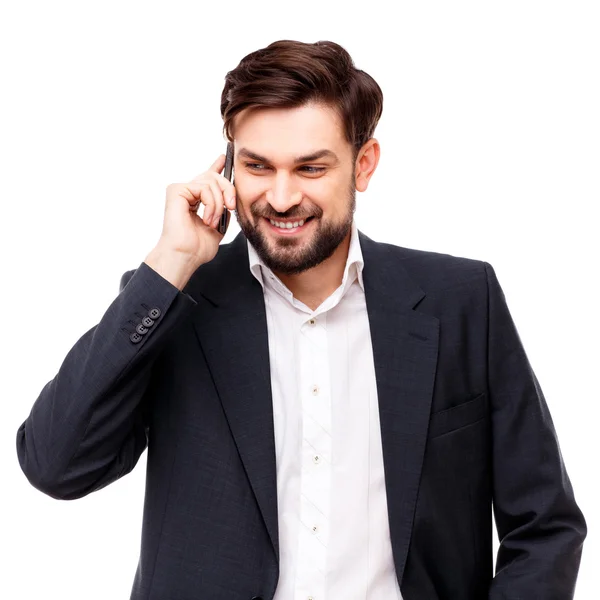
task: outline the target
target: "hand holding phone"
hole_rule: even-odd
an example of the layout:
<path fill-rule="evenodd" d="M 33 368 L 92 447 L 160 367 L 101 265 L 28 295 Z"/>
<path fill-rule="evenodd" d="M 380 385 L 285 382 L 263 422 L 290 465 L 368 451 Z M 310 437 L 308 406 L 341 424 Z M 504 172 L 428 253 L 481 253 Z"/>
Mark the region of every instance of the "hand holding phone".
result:
<path fill-rule="evenodd" d="M 187 183 L 174 183 L 167 186 L 166 202 L 161 236 L 153 252 L 156 265 L 160 262 L 171 265 L 182 264 L 186 272 L 212 260 L 216 254 L 230 218 L 229 211 L 235 208 L 235 189 L 231 181 L 231 165 L 227 170 L 229 178 L 221 176 L 228 158 L 221 154 L 208 170 Z M 200 204 L 205 206 L 201 217 L 197 214 Z M 232 164 L 232 151 L 229 160 Z"/>

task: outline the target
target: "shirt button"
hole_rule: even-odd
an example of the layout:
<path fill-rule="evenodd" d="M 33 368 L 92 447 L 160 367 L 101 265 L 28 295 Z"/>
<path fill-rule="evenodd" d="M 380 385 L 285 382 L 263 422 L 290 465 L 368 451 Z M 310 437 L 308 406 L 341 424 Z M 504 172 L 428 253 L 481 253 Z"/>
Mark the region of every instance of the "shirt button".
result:
<path fill-rule="evenodd" d="M 320 457 L 319 455 L 315 455 L 313 458 L 314 463 L 317 464 L 320 462 Z"/>
<path fill-rule="evenodd" d="M 317 534 L 316 533 L 318 532 L 318 528 L 315 524 L 312 528 L 313 533 Z"/>
<path fill-rule="evenodd" d="M 316 321 L 315 319 L 310 319 L 309 322 L 310 325 L 315 325 Z"/>
<path fill-rule="evenodd" d="M 312 391 L 313 395 L 318 395 L 319 391 L 319 387 L 315 384 L 316 385 L 313 385 Z"/>

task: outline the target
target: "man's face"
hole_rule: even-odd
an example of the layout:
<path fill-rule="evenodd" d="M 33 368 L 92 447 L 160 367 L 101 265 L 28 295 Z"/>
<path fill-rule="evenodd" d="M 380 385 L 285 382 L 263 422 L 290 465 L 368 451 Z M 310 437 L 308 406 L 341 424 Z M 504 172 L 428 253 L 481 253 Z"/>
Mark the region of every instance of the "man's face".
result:
<path fill-rule="evenodd" d="M 291 109 L 265 108 L 246 110 L 236 116 L 234 129 L 235 157 L 236 216 L 242 231 L 265 264 L 274 272 L 291 275 L 310 269 L 331 256 L 335 250 L 350 233 L 356 203 L 355 166 L 352 160 L 352 147 L 344 138 L 339 117 L 331 108 L 313 104 Z M 331 154 L 315 158 L 305 158 L 325 149 Z M 282 222 L 289 223 L 292 228 L 281 229 Z M 303 221 L 303 225 L 292 227 Z"/>

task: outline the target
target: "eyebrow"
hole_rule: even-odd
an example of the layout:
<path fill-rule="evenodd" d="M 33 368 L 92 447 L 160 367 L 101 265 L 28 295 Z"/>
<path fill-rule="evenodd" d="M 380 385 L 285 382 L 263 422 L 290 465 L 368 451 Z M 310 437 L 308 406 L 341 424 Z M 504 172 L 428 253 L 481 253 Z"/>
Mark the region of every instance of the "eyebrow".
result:
<path fill-rule="evenodd" d="M 330 150 L 326 149 L 322 149 L 310 154 L 294 158 L 294 164 L 309 162 L 322 158 L 331 158 L 338 162 L 340 162 L 336 154 Z M 245 148 L 241 148 L 238 152 L 238 158 L 242 157 L 270 164 L 270 160 L 260 155 Z"/>

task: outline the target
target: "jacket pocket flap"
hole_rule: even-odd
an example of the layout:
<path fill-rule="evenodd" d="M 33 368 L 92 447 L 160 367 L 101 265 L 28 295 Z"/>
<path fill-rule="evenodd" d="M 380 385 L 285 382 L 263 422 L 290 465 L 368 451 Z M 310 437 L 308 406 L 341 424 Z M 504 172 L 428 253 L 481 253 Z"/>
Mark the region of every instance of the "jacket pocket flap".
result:
<path fill-rule="evenodd" d="M 483 392 L 472 399 L 455 406 L 433 413 L 430 419 L 428 434 L 429 438 L 436 437 L 443 434 L 476 422 L 485 417 L 487 413 L 487 392 Z"/>

